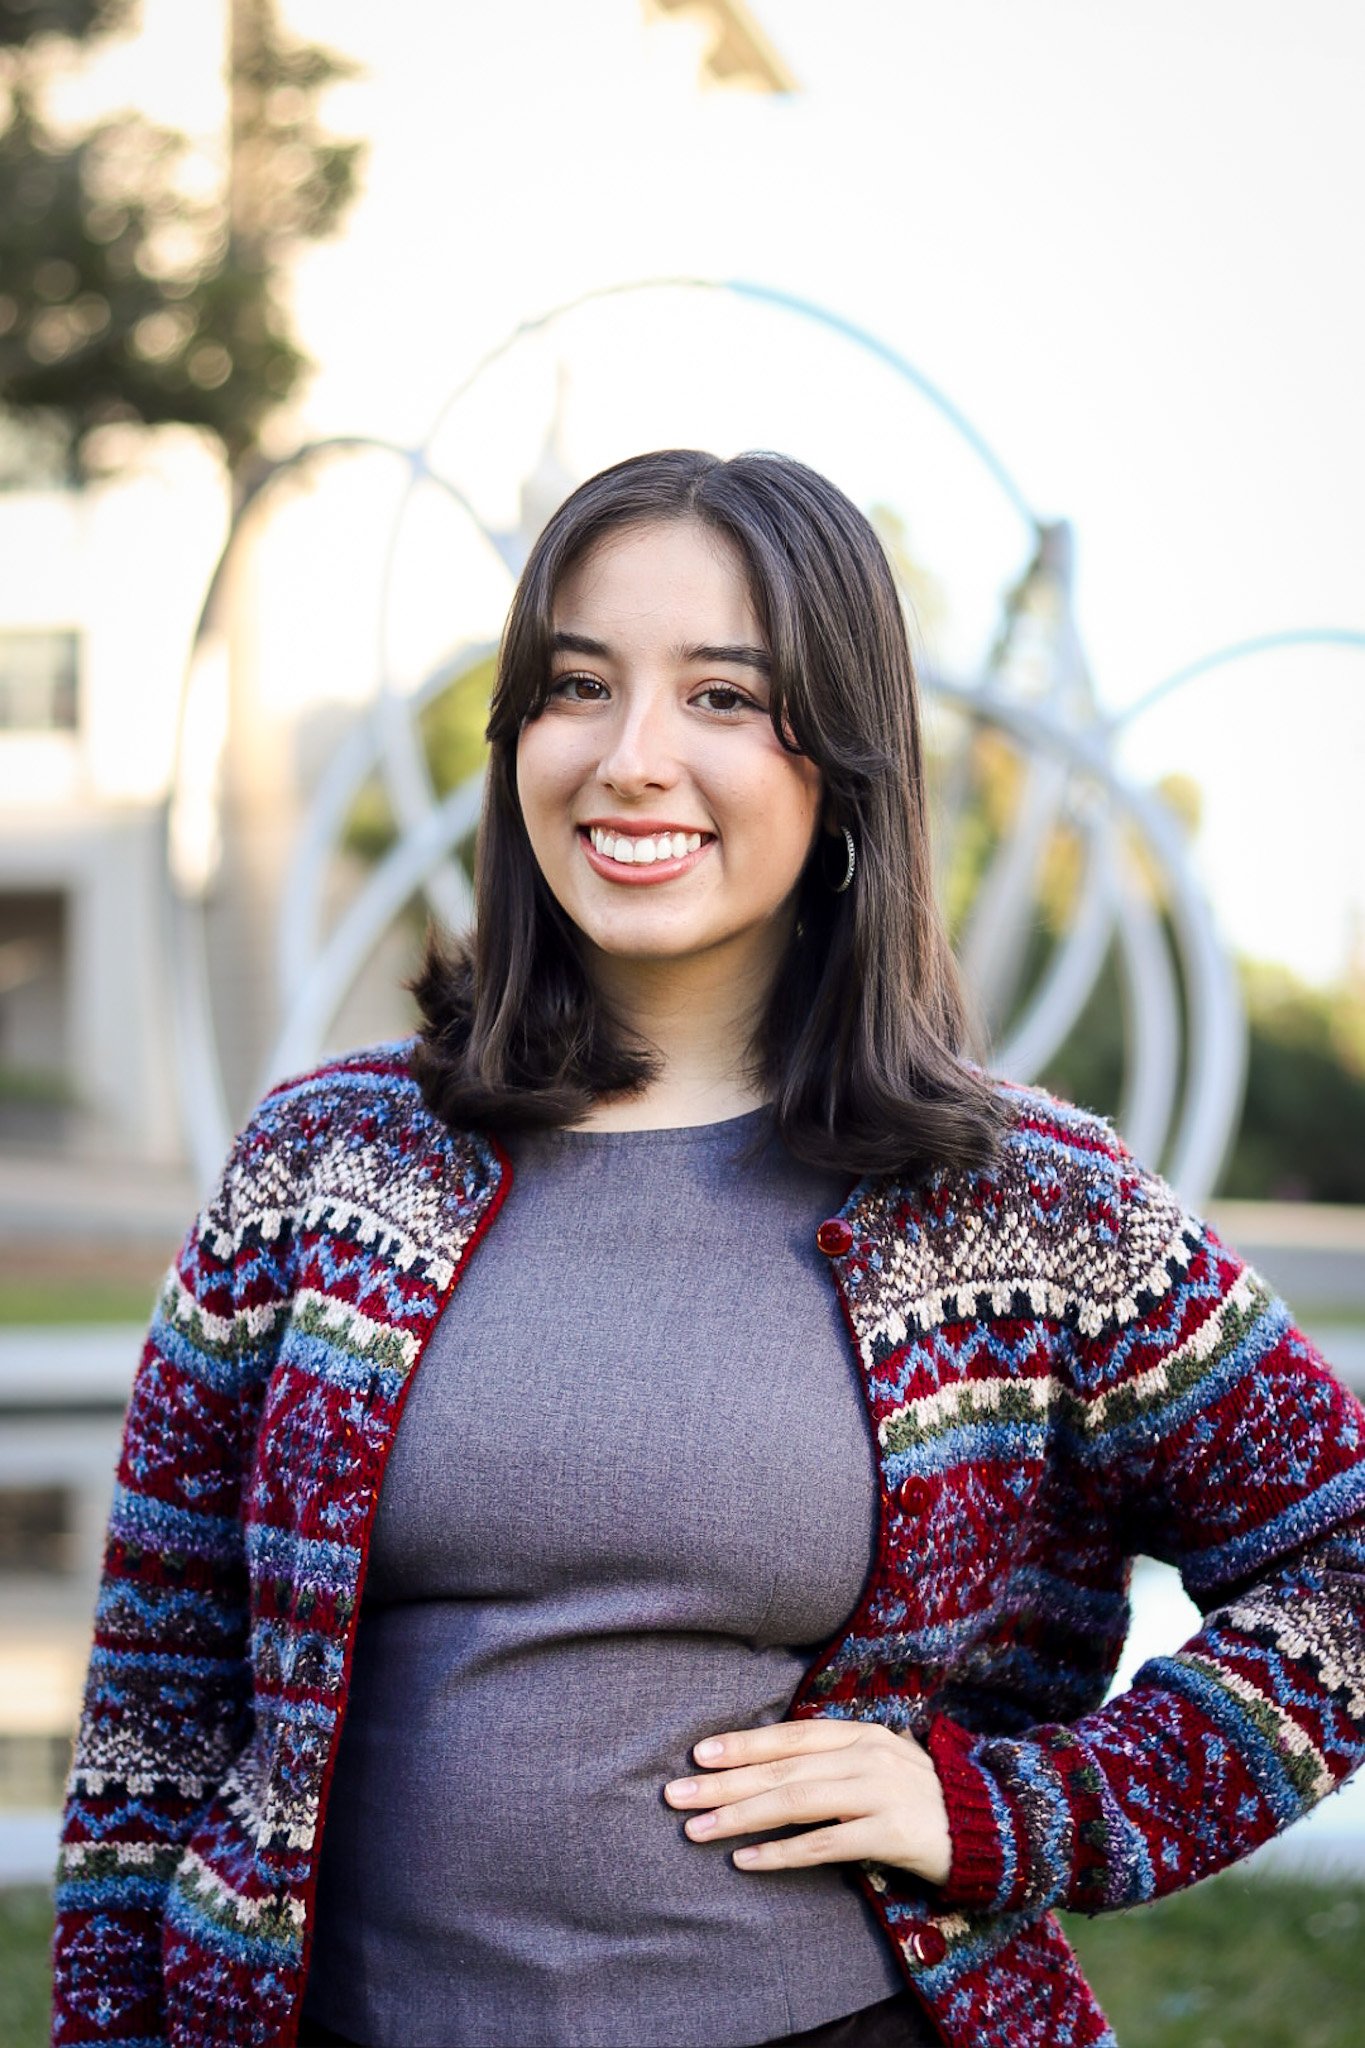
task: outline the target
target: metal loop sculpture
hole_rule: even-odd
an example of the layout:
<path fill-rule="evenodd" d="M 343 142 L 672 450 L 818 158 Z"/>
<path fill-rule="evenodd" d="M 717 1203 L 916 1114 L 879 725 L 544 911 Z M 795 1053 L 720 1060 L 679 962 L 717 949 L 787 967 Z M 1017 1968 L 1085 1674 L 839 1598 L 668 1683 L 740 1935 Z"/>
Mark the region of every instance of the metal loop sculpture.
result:
<path fill-rule="evenodd" d="M 480 777 L 442 794 L 435 787 L 417 723 L 423 708 L 492 655 L 487 639 L 454 650 L 414 688 L 399 687 L 389 655 L 397 551 L 405 513 L 417 491 L 434 485 L 476 529 L 513 578 L 533 535 L 498 529 L 479 514 L 436 451 L 456 406 L 516 344 L 586 304 L 651 292 L 720 294 L 811 325 L 890 372 L 942 417 L 1022 522 L 1030 560 L 1007 598 L 992 657 L 971 677 L 928 670 L 923 682 L 953 736 L 936 756 L 944 874 L 953 868 L 974 797 L 974 751 L 986 733 L 1013 750 L 1012 813 L 978 871 L 958 936 L 961 959 L 996 1069 L 1025 1080 L 1042 1075 L 1075 1029 L 1107 959 L 1115 959 L 1123 1001 L 1126 1070 L 1117 1123 L 1140 1155 L 1164 1168 L 1189 1201 L 1209 1194 L 1238 1113 L 1244 1065 L 1244 1026 L 1235 975 L 1189 861 L 1179 825 L 1161 801 L 1123 776 L 1114 754 L 1120 730 L 1194 675 L 1264 648 L 1264 640 L 1225 650 L 1166 680 L 1122 716 L 1106 716 L 1096 702 L 1073 619 L 1069 532 L 1039 520 L 1001 462 L 952 403 L 887 343 L 814 304 L 750 283 L 676 279 L 625 285 L 554 309 L 517 329 L 453 392 L 420 448 L 355 436 L 313 443 L 272 468 L 238 514 L 204 605 L 184 697 L 167 852 L 176 926 L 175 999 L 188 1136 L 197 1172 L 208 1182 L 245 1104 L 228 1102 L 218 1055 L 205 919 L 221 849 L 214 753 L 224 722 L 196 706 L 209 648 L 221 631 L 225 575 L 244 530 L 287 485 L 327 463 L 365 450 L 402 465 L 402 496 L 385 545 L 371 698 L 316 780 L 278 884 L 272 1030 L 256 1076 L 257 1089 L 312 1062 L 376 943 L 414 897 L 447 925 L 459 927 L 473 914 L 468 876 L 453 851 L 478 821 Z M 330 865 L 359 791 L 377 775 L 393 818 L 396 837 L 329 928 L 326 910 Z M 1041 965 L 1030 957 L 1041 871 L 1062 833 L 1072 848 L 1077 876 L 1066 917 Z M 1275 644 L 1365 643 L 1365 634 L 1276 635 Z"/>

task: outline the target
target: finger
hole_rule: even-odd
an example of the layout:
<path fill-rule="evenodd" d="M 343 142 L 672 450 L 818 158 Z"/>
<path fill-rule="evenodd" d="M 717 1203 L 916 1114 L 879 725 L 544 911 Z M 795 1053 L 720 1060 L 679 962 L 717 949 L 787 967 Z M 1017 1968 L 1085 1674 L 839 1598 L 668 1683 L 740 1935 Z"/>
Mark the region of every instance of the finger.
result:
<path fill-rule="evenodd" d="M 843 1778 L 865 1769 L 861 1754 L 851 1744 L 838 1751 L 825 1750 L 801 1755 L 778 1756 L 769 1762 L 728 1769 L 717 1769 L 700 1778 L 676 1780 L 664 1786 L 664 1796 L 671 1806 L 696 1809 L 726 1806 L 798 1780 Z"/>
<path fill-rule="evenodd" d="M 802 1834 L 737 1848 L 731 1855 L 735 1866 L 746 1871 L 764 1871 L 810 1867 L 822 1864 L 870 1860 L 875 1861 L 884 1842 L 875 1818 L 860 1817 L 846 1822 L 813 1828 Z"/>
<path fill-rule="evenodd" d="M 877 1810 L 875 1791 L 866 1781 L 792 1780 L 778 1788 L 691 1816 L 685 1824 L 685 1831 L 692 1840 L 718 1840 L 794 1825 L 861 1818 Z"/>
<path fill-rule="evenodd" d="M 827 1717 L 818 1717 L 806 1720 L 777 1722 L 739 1731 L 725 1731 L 695 1744 L 692 1753 L 695 1761 L 708 1767 L 766 1762 L 782 1756 L 830 1750 L 848 1746 L 876 1725 Z"/>

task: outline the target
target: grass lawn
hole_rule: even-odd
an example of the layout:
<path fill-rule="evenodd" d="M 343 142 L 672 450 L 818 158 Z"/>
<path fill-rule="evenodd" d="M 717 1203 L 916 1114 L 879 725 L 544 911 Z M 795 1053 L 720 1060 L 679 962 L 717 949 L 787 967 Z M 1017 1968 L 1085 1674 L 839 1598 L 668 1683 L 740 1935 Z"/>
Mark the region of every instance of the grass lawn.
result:
<path fill-rule="evenodd" d="M 43 1246 L 20 1247 L 0 1246 L 0 1326 L 117 1323 L 146 1326 L 169 1258 L 137 1245 L 122 1252 L 104 1247 L 75 1246 L 64 1260 Z"/>
<path fill-rule="evenodd" d="M 149 1319 L 156 1291 L 155 1286 L 78 1282 L 60 1290 L 47 1283 L 0 1278 L 0 1326 L 59 1326 L 98 1324 L 145 1326 Z"/>
<path fill-rule="evenodd" d="M 1065 1915 L 1065 1925 L 1112 2020 L 1122 2048 L 1360 2048 L 1365 2039 L 1365 1886 L 1328 1886 L 1299 1881 L 1247 1878 L 1234 1872 L 1159 1905 L 1092 1921 Z M 42 1889 L 0 1890 L 0 2041 L 8 2048 L 44 2048 L 47 2041 L 49 1902 Z M 982 2043 L 979 2048 L 1009 2048 L 1008 2042 Z"/>
<path fill-rule="evenodd" d="M 1151 1907 L 1092 1919 L 1063 1915 L 1067 1932 L 1124 2048 L 1359 2048 L 1365 2041 L 1365 1886 L 1249 1877 L 1235 1871 Z"/>
<path fill-rule="evenodd" d="M 49 1970 L 48 1951 L 52 1922 L 50 1899 L 46 1890 L 36 1887 L 0 1888 L 0 2041 L 8 2048 L 45 2048 L 49 2038 Z"/>

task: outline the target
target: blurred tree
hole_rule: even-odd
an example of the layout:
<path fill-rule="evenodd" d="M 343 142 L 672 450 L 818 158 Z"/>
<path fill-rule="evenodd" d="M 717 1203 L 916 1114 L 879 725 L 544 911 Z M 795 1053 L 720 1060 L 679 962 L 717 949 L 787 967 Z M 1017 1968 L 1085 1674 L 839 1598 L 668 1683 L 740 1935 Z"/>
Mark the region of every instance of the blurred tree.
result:
<path fill-rule="evenodd" d="M 1248 1022 L 1248 1068 L 1243 1110 L 1217 1192 L 1235 1197 L 1365 1203 L 1365 979 L 1326 991 L 1305 986 L 1283 968 L 1245 961 L 1238 963 Z M 982 725 L 968 741 L 962 796 L 943 876 L 943 897 L 953 931 L 959 929 L 990 860 L 1011 829 L 1024 770 L 1017 748 L 1005 735 Z M 1125 1034 L 1122 983 L 1112 947 L 1070 1034 L 1039 1077 L 1042 1084 L 1069 1099 L 1113 1117 L 1120 1105 L 1124 1077 Z M 1040 862 L 1017 1010 L 1023 1008 L 1072 916 L 1080 873 L 1080 841 L 1064 819 L 1055 828 Z M 1198 830 L 1202 800 L 1197 784 L 1189 776 L 1168 775 L 1155 790 L 1191 837 Z M 1139 858 L 1172 949 L 1173 934 L 1157 873 Z"/>
<path fill-rule="evenodd" d="M 1365 996 L 1359 988 L 1315 989 L 1300 982 L 1282 967 L 1247 963 L 1242 970 L 1250 1030 L 1246 1105 L 1237 1138 L 1222 1181 L 1222 1192 L 1234 1196 L 1365 1203 Z"/>
<path fill-rule="evenodd" d="M 0 45 L 30 44 L 41 37 L 54 34 L 69 38 L 80 38 L 109 31 L 123 23 L 130 10 L 131 0 L 9 0 L 0 11 Z"/>
<path fill-rule="evenodd" d="M 353 192 L 360 144 L 325 139 L 314 111 L 320 90 L 352 68 L 326 50 L 294 41 L 280 29 L 273 0 L 231 0 L 229 171 L 217 190 L 202 193 L 186 138 L 130 114 L 107 120 L 76 137 L 57 135 L 40 112 L 44 82 L 73 46 L 125 24 L 126 0 L 0 0 L 0 75 L 8 89 L 8 117 L 0 138 L 0 402 L 60 452 L 73 478 L 93 466 L 91 442 L 100 428 L 119 422 L 181 422 L 209 429 L 220 442 L 241 488 L 266 415 L 293 391 L 306 367 L 280 296 L 285 262 L 294 245 L 329 232 Z"/>

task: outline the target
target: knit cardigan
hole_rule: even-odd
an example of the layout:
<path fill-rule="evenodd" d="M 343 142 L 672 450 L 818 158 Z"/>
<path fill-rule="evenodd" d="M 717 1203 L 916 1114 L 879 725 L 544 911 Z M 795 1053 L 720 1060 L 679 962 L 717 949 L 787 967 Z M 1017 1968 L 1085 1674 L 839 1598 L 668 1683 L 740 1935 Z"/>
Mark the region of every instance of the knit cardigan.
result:
<path fill-rule="evenodd" d="M 863 1181 L 819 1232 L 853 1345 L 879 1458 L 880 1512 L 875 1557 L 856 1611 L 809 1667 L 788 1712 L 876 1720 L 928 1742 L 946 1794 L 954 1854 L 942 1889 L 884 1865 L 855 1872 L 941 2038 L 953 2048 L 1063 2048 L 1114 2041 L 1050 1908 L 1096 1912 L 1156 1898 L 1232 1863 L 1308 1810 L 1365 1754 L 1365 1416 L 1255 1275 L 1130 1157 L 1105 1123 L 1036 1091 L 1006 1089 L 1010 1117 L 999 1160 L 987 1170 Z M 269 1093 L 247 1125 L 167 1277 L 136 1375 L 121 1453 L 58 1873 L 54 2041 L 138 2048 L 286 2048 L 295 2041 L 308 1963 L 321 1835 L 348 1689 L 370 1531 L 387 1455 L 427 1339 L 511 1183 L 508 1160 L 487 1136 L 449 1131 L 424 1105 L 402 1041 L 336 1060 Z M 1102 1705 L 1125 1637 L 1129 1559 L 1140 1552 L 1171 1561 L 1204 1615 L 1199 1633 Z"/>

